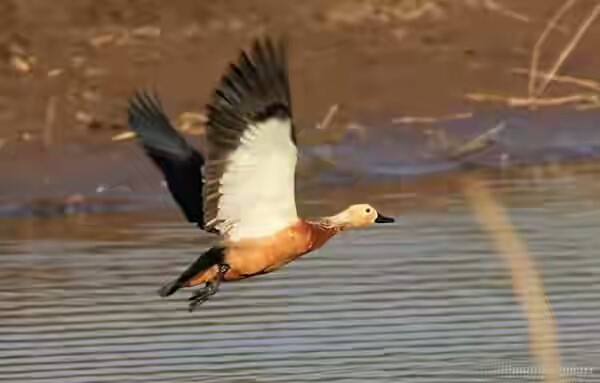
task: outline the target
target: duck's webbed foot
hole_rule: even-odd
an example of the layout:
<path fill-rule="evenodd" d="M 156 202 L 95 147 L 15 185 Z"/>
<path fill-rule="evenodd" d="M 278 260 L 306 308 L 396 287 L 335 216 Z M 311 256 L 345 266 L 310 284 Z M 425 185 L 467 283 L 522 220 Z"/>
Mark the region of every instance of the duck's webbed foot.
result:
<path fill-rule="evenodd" d="M 192 312 L 195 308 L 208 300 L 212 295 L 216 294 L 225 274 L 230 268 L 227 264 L 218 264 L 218 272 L 214 280 L 207 282 L 203 288 L 196 291 L 193 294 L 188 300 L 190 301 L 189 306 L 189 312 Z"/>

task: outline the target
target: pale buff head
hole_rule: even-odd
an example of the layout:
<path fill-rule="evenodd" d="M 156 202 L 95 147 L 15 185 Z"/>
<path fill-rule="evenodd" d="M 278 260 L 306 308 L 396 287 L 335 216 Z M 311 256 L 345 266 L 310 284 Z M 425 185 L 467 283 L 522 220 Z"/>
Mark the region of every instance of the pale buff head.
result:
<path fill-rule="evenodd" d="M 375 208 L 368 204 L 355 204 L 357 205 L 352 205 L 338 214 L 323 219 L 324 223 L 344 229 L 365 227 L 375 223 L 391 223 L 395 221 L 393 218 L 387 217 L 379 214 Z"/>

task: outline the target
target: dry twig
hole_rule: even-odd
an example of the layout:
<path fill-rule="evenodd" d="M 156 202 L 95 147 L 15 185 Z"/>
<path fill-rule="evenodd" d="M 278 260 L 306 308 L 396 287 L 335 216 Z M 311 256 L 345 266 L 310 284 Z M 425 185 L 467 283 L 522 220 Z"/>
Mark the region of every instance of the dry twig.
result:
<path fill-rule="evenodd" d="M 393 118 L 391 123 L 398 124 L 428 124 L 448 120 L 466 119 L 472 117 L 472 112 L 467 112 L 465 113 L 460 113 L 438 117 L 422 117 L 408 116 Z"/>
<path fill-rule="evenodd" d="M 457 147 L 450 152 L 449 157 L 450 159 L 457 160 L 485 150 L 495 144 L 495 140 L 499 133 L 505 129 L 506 124 L 504 121 L 499 123 L 495 126 L 476 137 Z"/>
<path fill-rule="evenodd" d="M 46 107 L 45 120 L 43 139 L 43 143 L 44 147 L 49 148 L 52 144 L 54 136 L 54 128 L 56 117 L 56 107 L 57 101 L 56 96 L 51 96 L 48 102 Z"/>
<path fill-rule="evenodd" d="M 592 93 L 588 94 L 576 94 L 558 97 L 540 98 L 533 98 L 513 97 L 495 94 L 475 93 L 470 93 L 465 96 L 469 101 L 484 102 L 500 102 L 512 107 L 550 106 L 555 106 L 571 104 L 590 105 L 596 105 L 600 100 L 600 95 Z"/>
<path fill-rule="evenodd" d="M 575 4 L 576 0 L 567 0 L 549 21 L 542 33 L 534 45 L 530 67 L 530 74 L 528 88 L 528 94 L 530 98 L 536 97 L 535 80 L 537 79 L 538 75 L 539 58 L 541 53 L 541 47 L 545 42 L 550 33 L 556 26 L 558 22 L 571 7 Z"/>
<path fill-rule="evenodd" d="M 321 121 L 321 122 L 316 124 L 316 129 L 326 129 L 331 126 L 333 122 L 339 111 L 339 104 L 333 104 L 329 109 L 327 113 Z"/>
<path fill-rule="evenodd" d="M 556 75 L 552 78 L 554 82 L 573 85 L 588 89 L 594 91 L 600 92 L 600 82 L 595 81 L 595 80 L 577 77 L 565 75 Z M 512 68 L 511 73 L 522 75 L 527 75 L 532 76 L 528 69 L 522 68 Z M 549 73 L 543 72 L 539 72 L 534 75 L 537 78 L 549 78 Z"/>
<path fill-rule="evenodd" d="M 545 77 L 537 91 L 536 95 L 540 95 L 544 93 L 545 90 L 564 62 L 574 49 L 591 25 L 600 14 L 600 5 L 596 5 L 592 10 L 588 17 L 581 25 L 571 40 L 562 52 L 552 68 L 551 69 L 547 77 Z"/>

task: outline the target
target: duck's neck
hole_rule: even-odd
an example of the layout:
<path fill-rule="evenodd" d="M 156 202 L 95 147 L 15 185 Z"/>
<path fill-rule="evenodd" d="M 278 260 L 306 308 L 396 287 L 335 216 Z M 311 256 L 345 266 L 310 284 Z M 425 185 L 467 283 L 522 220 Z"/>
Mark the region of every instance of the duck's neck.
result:
<path fill-rule="evenodd" d="M 338 232 L 345 230 L 348 226 L 348 219 L 346 211 L 334 215 L 320 218 L 317 222 L 321 225 L 325 227 L 337 230 Z"/>
<path fill-rule="evenodd" d="M 338 233 L 344 230 L 344 227 L 333 224 L 324 218 L 317 221 L 312 222 L 310 221 L 306 221 L 310 230 L 311 238 L 310 251 L 316 250 L 321 247 L 330 239 Z"/>

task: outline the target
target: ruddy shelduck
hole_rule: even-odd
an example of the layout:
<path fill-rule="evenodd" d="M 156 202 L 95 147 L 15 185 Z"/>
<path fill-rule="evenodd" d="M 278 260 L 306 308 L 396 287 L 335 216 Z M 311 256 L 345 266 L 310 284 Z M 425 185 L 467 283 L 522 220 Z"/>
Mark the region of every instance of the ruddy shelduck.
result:
<path fill-rule="evenodd" d="M 220 243 L 206 251 L 177 278 L 163 286 L 158 292 L 162 297 L 170 296 L 180 288 L 206 284 L 190 297 L 190 311 L 216 293 L 222 281 L 234 281 L 274 271 L 305 254 L 320 248 L 334 235 L 347 229 L 365 227 L 375 223 L 395 222 L 393 218 L 383 216 L 368 204 L 353 205 L 338 214 L 313 221 L 298 218 L 295 200 L 295 171 L 297 159 L 296 136 L 292 116 L 285 47 L 282 43 L 267 38 L 256 40 L 249 52 L 242 51 L 236 63 L 230 65 L 227 73 L 222 77 L 207 106 L 206 149 L 203 155 L 191 146 L 171 125 L 157 97 L 140 91 L 132 98 L 128 111 L 129 124 L 148 155 L 162 172 L 171 193 L 188 220 L 204 230 L 221 236 Z"/>

